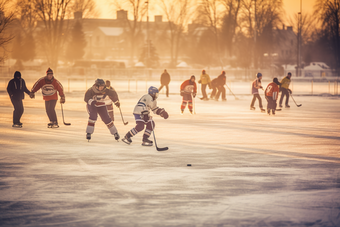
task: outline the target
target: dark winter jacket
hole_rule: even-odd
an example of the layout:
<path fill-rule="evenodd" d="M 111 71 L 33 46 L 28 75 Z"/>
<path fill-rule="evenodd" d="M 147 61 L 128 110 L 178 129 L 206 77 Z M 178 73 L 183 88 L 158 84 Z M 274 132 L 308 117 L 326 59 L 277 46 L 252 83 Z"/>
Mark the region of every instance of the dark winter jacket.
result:
<path fill-rule="evenodd" d="M 26 92 L 29 96 L 30 92 L 27 88 L 24 79 L 21 78 L 21 76 L 20 72 L 16 71 L 14 75 L 14 79 L 10 80 L 7 87 L 7 91 L 11 99 L 24 99 L 24 92 Z"/>
<path fill-rule="evenodd" d="M 160 81 L 162 85 L 168 85 L 170 82 L 170 77 L 169 73 L 165 72 L 161 74 L 161 78 Z"/>
<path fill-rule="evenodd" d="M 223 87 L 226 83 L 226 76 L 223 74 L 220 75 L 216 78 L 211 81 L 211 84 L 212 88 Z"/>

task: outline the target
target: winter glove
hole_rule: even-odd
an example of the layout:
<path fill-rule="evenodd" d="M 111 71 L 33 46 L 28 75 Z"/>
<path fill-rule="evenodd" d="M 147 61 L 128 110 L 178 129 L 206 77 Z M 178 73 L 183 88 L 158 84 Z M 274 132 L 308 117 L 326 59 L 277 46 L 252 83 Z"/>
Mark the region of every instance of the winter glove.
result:
<path fill-rule="evenodd" d="M 120 107 L 120 103 L 121 102 L 117 101 L 113 104 L 115 104 L 118 109 Z"/>
<path fill-rule="evenodd" d="M 199 80 L 198 82 L 200 85 L 201 81 L 201 80 Z"/>
<path fill-rule="evenodd" d="M 196 97 L 196 93 L 194 93 L 192 95 L 194 99 Z"/>
<path fill-rule="evenodd" d="M 161 108 L 157 110 L 156 113 L 157 114 L 164 118 L 165 119 L 167 119 L 169 116 L 167 112 L 162 108 Z"/>
<path fill-rule="evenodd" d="M 65 103 L 65 97 L 64 96 L 60 98 L 60 103 L 63 104 Z"/>
<path fill-rule="evenodd" d="M 29 96 L 32 100 L 33 98 L 34 100 L 35 96 L 34 92 L 30 92 Z"/>

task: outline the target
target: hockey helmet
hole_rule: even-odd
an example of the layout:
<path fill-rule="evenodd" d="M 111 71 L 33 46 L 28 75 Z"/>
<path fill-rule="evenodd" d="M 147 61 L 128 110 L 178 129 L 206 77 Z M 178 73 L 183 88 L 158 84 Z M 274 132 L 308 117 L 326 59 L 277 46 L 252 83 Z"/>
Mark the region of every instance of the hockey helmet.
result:
<path fill-rule="evenodd" d="M 256 75 L 257 79 L 258 78 L 262 77 L 262 75 L 259 71 Z"/>
<path fill-rule="evenodd" d="M 153 86 L 151 86 L 150 88 L 149 86 L 148 93 L 149 95 L 153 97 L 154 101 L 157 97 L 158 99 L 159 92 L 158 88 L 157 88 Z"/>

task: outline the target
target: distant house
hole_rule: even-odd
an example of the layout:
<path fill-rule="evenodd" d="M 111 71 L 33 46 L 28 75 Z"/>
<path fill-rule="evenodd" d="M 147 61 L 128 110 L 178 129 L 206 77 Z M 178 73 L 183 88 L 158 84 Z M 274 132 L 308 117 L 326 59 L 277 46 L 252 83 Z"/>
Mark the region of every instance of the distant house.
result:
<path fill-rule="evenodd" d="M 126 45 L 127 47 L 126 39 L 126 35 L 124 32 L 124 28 L 120 27 L 98 27 L 91 33 L 93 34 L 88 36 L 88 47 L 91 49 L 88 51 L 92 52 L 92 57 L 95 59 L 119 59 L 127 57 Z"/>
<path fill-rule="evenodd" d="M 297 54 L 297 35 L 293 32 L 293 27 L 289 26 L 288 25 L 287 30 L 283 24 L 283 29 L 276 29 L 275 34 L 275 38 L 276 36 L 277 43 L 274 49 L 276 49 L 274 51 L 276 55 L 276 63 L 281 65 L 296 64 Z"/>

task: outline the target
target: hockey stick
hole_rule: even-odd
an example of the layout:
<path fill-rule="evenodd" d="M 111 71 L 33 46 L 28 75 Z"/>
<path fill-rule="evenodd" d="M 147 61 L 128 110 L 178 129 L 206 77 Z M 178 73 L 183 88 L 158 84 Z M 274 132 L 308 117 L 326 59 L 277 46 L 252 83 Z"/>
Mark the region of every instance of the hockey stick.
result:
<path fill-rule="evenodd" d="M 294 99 L 291 93 L 290 94 L 290 95 L 297 107 L 299 107 L 303 105 L 301 104 L 298 105 Z"/>
<path fill-rule="evenodd" d="M 124 121 L 122 113 L 120 107 L 119 108 L 122 120 L 124 125 L 127 125 L 129 123 Z"/>
<path fill-rule="evenodd" d="M 64 118 L 63 110 L 63 106 L 61 102 L 61 108 L 63 121 L 64 125 L 68 125 L 68 126 L 72 124 L 70 123 L 65 123 Z"/>
<path fill-rule="evenodd" d="M 235 95 L 231 90 L 227 84 L 225 84 L 226 86 L 233 95 L 235 98 L 235 100 L 239 100 L 239 98 L 235 96 Z"/>
<path fill-rule="evenodd" d="M 161 148 L 157 147 L 156 139 L 154 130 L 152 120 L 151 123 L 153 134 L 154 139 L 155 143 L 155 144 L 157 151 L 163 151 L 168 150 L 168 147 L 165 147 Z"/>
<path fill-rule="evenodd" d="M 196 114 L 195 101 L 195 96 L 194 98 L 192 94 L 193 106 L 194 114 Z"/>

